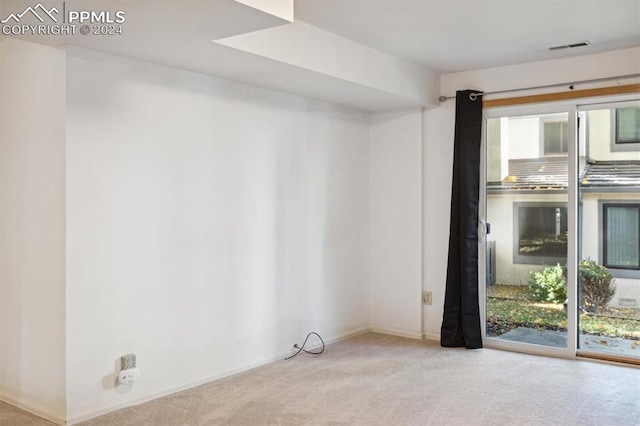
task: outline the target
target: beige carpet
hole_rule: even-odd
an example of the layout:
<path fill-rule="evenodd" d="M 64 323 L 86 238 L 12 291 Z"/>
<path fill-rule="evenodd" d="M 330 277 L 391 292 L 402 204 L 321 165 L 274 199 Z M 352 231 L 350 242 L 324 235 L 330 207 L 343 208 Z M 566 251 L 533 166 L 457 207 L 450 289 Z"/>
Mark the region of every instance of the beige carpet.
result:
<path fill-rule="evenodd" d="M 640 369 L 583 361 L 573 361 L 533 356 L 486 349 L 472 351 L 440 348 L 436 342 L 413 340 L 371 333 L 328 346 L 324 354 L 319 357 L 300 356 L 290 361 L 281 361 L 167 397 L 109 414 L 82 425 L 256 425 L 263 424 L 430 425 L 640 425 Z M 0 406 L 0 424 L 44 424 L 33 417 L 6 417 L 6 406 Z"/>

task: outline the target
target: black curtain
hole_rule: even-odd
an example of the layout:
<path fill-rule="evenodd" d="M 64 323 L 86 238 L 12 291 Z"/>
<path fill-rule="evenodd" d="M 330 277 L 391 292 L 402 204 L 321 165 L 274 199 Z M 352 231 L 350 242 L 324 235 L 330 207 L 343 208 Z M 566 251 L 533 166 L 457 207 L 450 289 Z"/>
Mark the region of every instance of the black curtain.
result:
<path fill-rule="evenodd" d="M 477 91 L 465 90 L 456 92 L 456 102 L 453 173 L 450 232 L 444 311 L 441 332 L 441 345 L 447 347 L 465 347 L 469 349 L 482 348 L 482 343 L 478 295 L 478 216 L 480 149 L 482 121 L 482 95 L 474 95 Z"/>

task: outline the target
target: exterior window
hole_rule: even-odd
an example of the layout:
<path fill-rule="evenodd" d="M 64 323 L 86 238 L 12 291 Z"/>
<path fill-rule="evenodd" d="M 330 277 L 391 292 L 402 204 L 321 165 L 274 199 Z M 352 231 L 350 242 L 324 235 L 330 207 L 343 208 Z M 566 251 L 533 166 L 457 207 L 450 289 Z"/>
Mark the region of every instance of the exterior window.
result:
<path fill-rule="evenodd" d="M 613 268 L 624 269 L 640 269 L 640 205 L 628 204 L 605 204 L 603 207 L 604 231 L 604 245 L 603 249 L 604 261 L 604 266 Z"/>
<path fill-rule="evenodd" d="M 568 121 L 543 121 L 542 125 L 543 141 L 544 155 L 560 155 L 567 154 L 568 150 Z"/>
<path fill-rule="evenodd" d="M 540 264 L 566 263 L 568 240 L 567 208 L 565 204 L 559 205 L 551 203 L 515 203 L 514 207 L 515 211 L 514 217 L 516 221 L 514 228 L 515 232 L 515 246 L 516 252 L 514 258 L 515 263 Z"/>
<path fill-rule="evenodd" d="M 628 107 L 624 108 L 615 109 L 615 144 L 640 143 L 640 107 Z"/>

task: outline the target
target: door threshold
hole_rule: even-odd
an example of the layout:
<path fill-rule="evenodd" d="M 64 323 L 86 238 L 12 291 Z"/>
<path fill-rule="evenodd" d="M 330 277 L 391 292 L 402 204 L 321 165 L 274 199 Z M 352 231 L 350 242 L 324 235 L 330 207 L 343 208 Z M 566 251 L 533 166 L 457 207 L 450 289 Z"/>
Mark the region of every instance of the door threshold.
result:
<path fill-rule="evenodd" d="M 621 355 L 602 353 L 582 350 L 578 350 L 576 354 L 578 358 L 582 358 L 590 360 L 604 362 L 619 365 L 638 367 L 640 367 L 640 358 L 632 357 Z"/>

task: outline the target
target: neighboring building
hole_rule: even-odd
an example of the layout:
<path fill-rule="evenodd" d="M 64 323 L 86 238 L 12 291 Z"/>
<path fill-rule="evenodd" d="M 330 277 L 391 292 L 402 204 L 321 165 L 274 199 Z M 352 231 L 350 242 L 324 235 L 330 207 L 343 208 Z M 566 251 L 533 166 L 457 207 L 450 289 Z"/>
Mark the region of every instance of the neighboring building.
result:
<path fill-rule="evenodd" d="M 487 217 L 492 226 L 490 245 L 495 262 L 490 275 L 495 283 L 527 285 L 530 271 L 541 270 L 546 265 L 565 264 L 567 255 L 568 139 L 567 114 L 563 113 L 532 116 L 489 119 L 487 125 L 488 166 L 487 203 Z M 640 107 L 586 111 L 580 112 L 579 159 L 581 252 L 578 258 L 593 260 L 608 267 L 616 279 L 617 292 L 611 304 L 640 307 Z"/>

